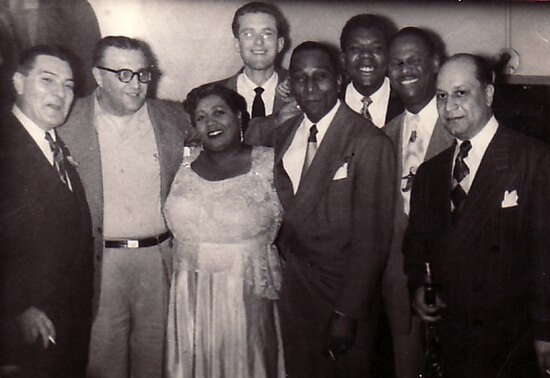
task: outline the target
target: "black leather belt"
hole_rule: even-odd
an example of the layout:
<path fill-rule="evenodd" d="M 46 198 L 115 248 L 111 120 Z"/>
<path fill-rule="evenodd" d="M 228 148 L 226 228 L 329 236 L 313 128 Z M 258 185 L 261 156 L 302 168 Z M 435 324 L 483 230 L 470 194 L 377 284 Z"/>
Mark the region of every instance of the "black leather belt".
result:
<path fill-rule="evenodd" d="M 160 244 L 169 238 L 172 234 L 167 230 L 166 232 L 156 236 L 140 239 L 131 239 L 109 240 L 104 240 L 104 246 L 107 248 L 126 248 L 131 249 L 149 247 L 154 246 Z"/>

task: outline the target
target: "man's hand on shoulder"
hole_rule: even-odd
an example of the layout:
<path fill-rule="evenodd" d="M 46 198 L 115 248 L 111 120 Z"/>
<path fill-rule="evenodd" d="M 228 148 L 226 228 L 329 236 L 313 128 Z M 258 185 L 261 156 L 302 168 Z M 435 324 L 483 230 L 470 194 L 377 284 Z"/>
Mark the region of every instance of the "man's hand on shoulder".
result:
<path fill-rule="evenodd" d="M 292 98 L 292 99 L 279 110 L 277 114 L 277 125 L 281 125 L 289 119 L 302 114 L 302 111 L 295 99 Z"/>
<path fill-rule="evenodd" d="M 22 333 L 24 341 L 28 344 L 34 344 L 40 334 L 42 338 L 42 343 L 44 348 L 47 348 L 50 341 L 55 340 L 56 334 L 54 325 L 44 312 L 34 307 L 31 307 L 16 317 L 17 324 Z"/>

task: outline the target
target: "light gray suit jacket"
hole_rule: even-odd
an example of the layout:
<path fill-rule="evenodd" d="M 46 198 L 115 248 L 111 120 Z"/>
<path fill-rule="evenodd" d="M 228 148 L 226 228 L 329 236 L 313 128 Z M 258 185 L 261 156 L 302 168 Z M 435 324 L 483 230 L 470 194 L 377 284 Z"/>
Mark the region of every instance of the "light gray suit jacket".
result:
<path fill-rule="evenodd" d="M 403 255 L 402 251 L 403 239 L 408 223 L 408 217 L 404 211 L 404 205 L 401 190 L 401 179 L 403 168 L 403 152 L 402 148 L 403 138 L 403 132 L 405 111 L 381 128 L 392 141 L 396 155 L 397 171 L 395 186 L 395 211 L 393 223 L 393 233 L 390 253 L 383 280 L 383 292 L 386 309 L 392 328 L 401 333 L 406 333 L 410 332 L 411 307 L 410 296 L 407 287 L 407 280 L 403 268 Z M 424 161 L 428 160 L 446 149 L 452 144 L 454 139 L 444 128 L 438 118 L 429 142 Z"/>
<path fill-rule="evenodd" d="M 66 123 L 57 129 L 78 164 L 78 171 L 82 180 L 91 214 L 94 238 L 94 263 L 95 267 L 94 292 L 94 315 L 99 302 L 102 258 L 103 248 L 103 183 L 100 148 L 98 136 L 94 123 L 95 113 L 94 107 L 95 105 L 94 94 L 76 101 Z M 161 174 L 161 199 L 163 204 L 167 196 L 173 179 L 182 162 L 184 141 L 185 137 L 192 133 L 187 116 L 182 107 L 176 104 L 161 100 L 147 99 L 146 104 L 157 143 Z"/>

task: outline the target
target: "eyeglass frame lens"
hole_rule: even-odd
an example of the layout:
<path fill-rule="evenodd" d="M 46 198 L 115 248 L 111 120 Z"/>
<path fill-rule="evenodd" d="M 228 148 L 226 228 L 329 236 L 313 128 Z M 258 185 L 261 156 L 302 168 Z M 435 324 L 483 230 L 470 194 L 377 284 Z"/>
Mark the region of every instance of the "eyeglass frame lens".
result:
<path fill-rule="evenodd" d="M 129 69 L 124 68 L 119 70 L 115 70 L 110 68 L 101 66 L 97 66 L 97 68 L 111 72 L 116 74 L 119 81 L 123 83 L 128 83 L 132 81 L 133 77 L 137 75 L 139 82 L 144 83 L 144 84 L 149 83 L 152 79 L 152 72 L 148 69 L 141 69 L 136 72 Z M 130 75 L 128 78 L 128 73 Z"/>

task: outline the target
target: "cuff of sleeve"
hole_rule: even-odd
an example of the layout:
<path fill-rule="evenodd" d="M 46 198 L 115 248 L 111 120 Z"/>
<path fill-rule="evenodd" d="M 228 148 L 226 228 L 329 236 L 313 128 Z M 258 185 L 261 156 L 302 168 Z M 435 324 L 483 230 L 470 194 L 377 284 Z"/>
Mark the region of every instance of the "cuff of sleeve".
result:
<path fill-rule="evenodd" d="M 533 327 L 534 333 L 534 338 L 537 340 L 546 341 L 550 341 L 550 320 L 535 320 L 534 323 Z"/>

